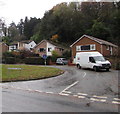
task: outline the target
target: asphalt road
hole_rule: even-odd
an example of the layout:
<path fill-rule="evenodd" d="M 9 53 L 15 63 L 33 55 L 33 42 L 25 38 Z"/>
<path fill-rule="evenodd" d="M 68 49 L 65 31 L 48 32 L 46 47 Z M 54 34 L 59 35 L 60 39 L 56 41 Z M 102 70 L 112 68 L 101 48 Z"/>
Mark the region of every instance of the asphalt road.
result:
<path fill-rule="evenodd" d="M 118 92 L 118 71 L 112 70 L 109 71 L 111 72 L 100 71 L 102 72 L 95 72 L 91 70 L 86 69 L 82 69 L 80 70 L 75 67 L 61 66 L 50 66 L 52 67 L 56 67 L 62 69 L 66 71 L 63 75 L 47 79 L 30 81 L 14 82 L 6 83 L 2 84 L 2 90 L 3 108 L 2 106 L 3 112 L 9 111 L 22 112 L 32 112 L 30 111 L 37 112 L 72 112 L 102 112 L 118 112 L 118 109 L 120 104 L 120 100 L 118 97 L 119 93 Z"/>

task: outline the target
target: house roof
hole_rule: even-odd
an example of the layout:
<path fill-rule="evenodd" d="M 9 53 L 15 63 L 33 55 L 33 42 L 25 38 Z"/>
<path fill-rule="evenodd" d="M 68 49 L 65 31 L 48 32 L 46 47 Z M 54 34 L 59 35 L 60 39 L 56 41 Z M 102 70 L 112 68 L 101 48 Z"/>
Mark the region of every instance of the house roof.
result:
<path fill-rule="evenodd" d="M 107 41 L 93 37 L 93 36 L 84 35 L 81 37 L 70 46 L 71 47 L 74 45 L 83 38 L 86 37 L 99 43 L 99 44 L 110 45 L 108 46 L 118 47 L 118 46 Z"/>
<path fill-rule="evenodd" d="M 20 42 L 28 44 L 34 40 L 22 40 L 24 41 L 20 41 Z"/>
<path fill-rule="evenodd" d="M 41 42 L 37 44 L 34 48 L 38 47 L 40 44 L 44 42 L 44 41 L 49 43 L 55 46 L 56 47 L 64 49 L 62 47 L 58 46 L 58 45 L 53 43 L 53 42 L 46 40 L 42 40 Z"/>
<path fill-rule="evenodd" d="M 11 45 L 9 46 L 14 45 L 18 45 L 18 43 L 19 42 L 15 41 L 9 44 Z"/>
<path fill-rule="evenodd" d="M 4 45 L 8 46 L 6 43 L 2 42 L 0 42 L 0 45 L 4 44 Z"/>

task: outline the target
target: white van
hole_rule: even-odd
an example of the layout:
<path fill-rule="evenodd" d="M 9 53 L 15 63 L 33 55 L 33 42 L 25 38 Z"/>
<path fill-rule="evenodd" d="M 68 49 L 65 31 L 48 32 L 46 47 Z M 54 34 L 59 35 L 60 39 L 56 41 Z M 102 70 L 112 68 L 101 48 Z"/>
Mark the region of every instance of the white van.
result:
<path fill-rule="evenodd" d="M 76 60 L 76 64 L 79 69 L 82 67 L 83 68 L 90 68 L 95 70 L 96 71 L 100 70 L 101 69 L 106 69 L 106 72 L 107 70 L 108 72 L 111 67 L 111 63 L 107 60 L 105 60 L 105 59 L 102 54 L 101 54 L 98 52 L 80 52 L 76 53 L 76 58 L 75 56 Z"/>

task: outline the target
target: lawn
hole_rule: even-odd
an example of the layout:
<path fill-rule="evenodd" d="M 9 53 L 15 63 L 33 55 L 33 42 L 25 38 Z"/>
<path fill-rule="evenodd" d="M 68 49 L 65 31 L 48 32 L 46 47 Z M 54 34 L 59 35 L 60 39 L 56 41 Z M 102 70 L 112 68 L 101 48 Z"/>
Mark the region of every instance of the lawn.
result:
<path fill-rule="evenodd" d="M 27 65 L 2 65 L 2 82 L 11 81 L 26 80 L 40 79 L 47 78 L 59 75 L 63 73 L 64 71 L 61 70 L 56 68 L 48 67 L 44 66 L 46 67 L 41 66 Z"/>

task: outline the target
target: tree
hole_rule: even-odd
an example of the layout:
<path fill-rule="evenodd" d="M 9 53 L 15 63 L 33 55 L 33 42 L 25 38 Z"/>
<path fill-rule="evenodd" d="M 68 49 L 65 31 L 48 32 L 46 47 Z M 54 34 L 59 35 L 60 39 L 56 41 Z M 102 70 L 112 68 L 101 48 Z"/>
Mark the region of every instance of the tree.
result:
<path fill-rule="evenodd" d="M 104 23 L 100 22 L 99 22 L 95 20 L 93 25 L 92 26 L 92 27 L 89 31 L 88 29 L 88 34 L 89 34 L 96 37 L 106 40 L 108 40 L 108 39 L 110 36 L 109 29 L 106 27 L 105 27 Z"/>

